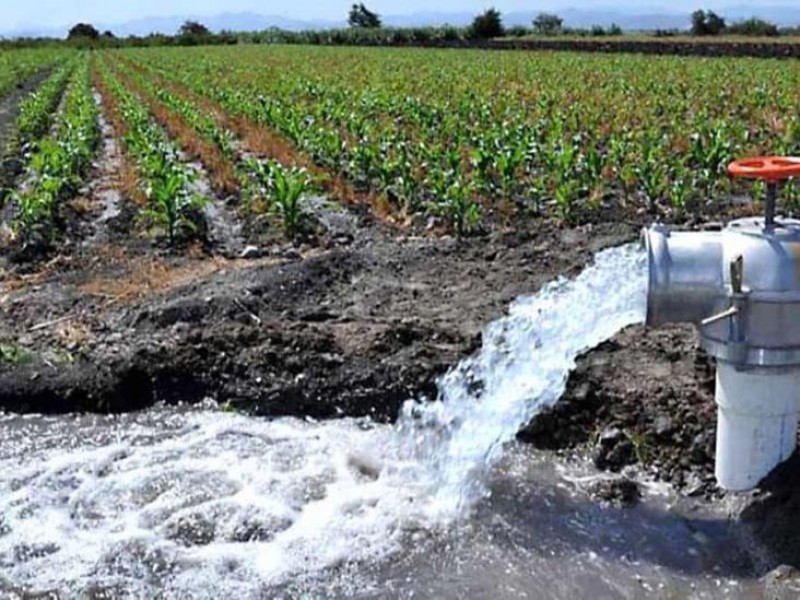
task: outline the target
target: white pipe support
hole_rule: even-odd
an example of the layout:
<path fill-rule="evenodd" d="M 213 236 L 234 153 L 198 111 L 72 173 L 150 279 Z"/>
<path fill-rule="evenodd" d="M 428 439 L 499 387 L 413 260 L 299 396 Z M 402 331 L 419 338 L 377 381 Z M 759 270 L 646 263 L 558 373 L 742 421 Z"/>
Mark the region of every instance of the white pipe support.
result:
<path fill-rule="evenodd" d="M 745 491 L 753 488 L 779 464 L 789 458 L 795 450 L 800 409 L 800 369 L 775 369 L 755 371 L 744 370 L 721 361 L 717 367 L 716 394 L 718 413 L 716 459 L 716 477 L 720 486 L 730 491 Z"/>

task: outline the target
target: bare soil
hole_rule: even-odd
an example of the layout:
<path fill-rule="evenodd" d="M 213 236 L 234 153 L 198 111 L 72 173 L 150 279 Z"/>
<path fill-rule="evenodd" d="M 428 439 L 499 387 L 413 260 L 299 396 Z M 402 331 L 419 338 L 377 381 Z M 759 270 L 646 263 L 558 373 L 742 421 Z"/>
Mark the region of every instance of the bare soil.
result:
<path fill-rule="evenodd" d="M 640 326 L 630 328 L 582 357 L 570 378 L 567 393 L 557 405 L 543 413 L 518 436 L 545 450 L 588 447 L 597 467 L 618 472 L 628 465 L 638 464 L 689 495 L 718 495 L 713 475 L 715 440 L 714 370 L 710 360 L 698 346 L 695 333 L 689 326 L 650 330 Z"/>
<path fill-rule="evenodd" d="M 263 249 L 255 260 L 212 258 L 201 252 L 139 254 L 120 247 L 77 249 L 69 256 L 56 257 L 34 274 L 9 273 L 3 284 L 0 338 L 21 345 L 31 354 L 21 363 L 0 365 L 0 406 L 16 411 L 131 410 L 160 400 L 193 402 L 208 397 L 265 415 L 300 414 L 320 418 L 348 414 L 393 419 L 402 402 L 419 394 L 434 396 L 436 377 L 479 345 L 482 327 L 501 315 L 514 297 L 532 292 L 558 275 L 578 272 L 597 250 L 635 237 L 636 226 L 605 224 L 565 230 L 548 223 L 533 224 L 529 230 L 495 234 L 467 240 L 411 236 L 377 222 L 366 212 L 348 211 L 354 225 L 349 236 L 337 230 L 314 247 L 285 244 Z"/>

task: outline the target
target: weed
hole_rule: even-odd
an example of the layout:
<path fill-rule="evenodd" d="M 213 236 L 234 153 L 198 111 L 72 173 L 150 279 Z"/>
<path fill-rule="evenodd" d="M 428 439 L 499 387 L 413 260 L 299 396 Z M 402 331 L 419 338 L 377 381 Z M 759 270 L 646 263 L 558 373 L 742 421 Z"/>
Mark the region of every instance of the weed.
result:
<path fill-rule="evenodd" d="M 637 428 L 628 432 L 628 436 L 633 446 L 634 455 L 638 463 L 643 466 L 647 465 L 652 457 L 653 449 L 651 442 L 647 439 L 647 433 L 643 430 Z"/>
<path fill-rule="evenodd" d="M 33 357 L 30 351 L 23 347 L 15 343 L 0 342 L 0 364 L 21 365 L 30 363 Z"/>

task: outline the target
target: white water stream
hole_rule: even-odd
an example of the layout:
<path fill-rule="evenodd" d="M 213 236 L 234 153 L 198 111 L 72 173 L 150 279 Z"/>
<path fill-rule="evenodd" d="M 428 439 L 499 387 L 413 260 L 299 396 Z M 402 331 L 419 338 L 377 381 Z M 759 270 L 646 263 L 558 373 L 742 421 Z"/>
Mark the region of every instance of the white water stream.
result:
<path fill-rule="evenodd" d="M 90 593 L 108 597 L 273 597 L 270 592 L 345 564 L 381 562 L 423 533 L 454 526 L 487 492 L 487 472 L 522 425 L 544 407 L 558 401 L 577 356 L 645 317 L 646 259 L 634 245 L 604 251 L 577 279 L 559 281 L 512 305 L 508 316 L 490 325 L 480 352 L 456 367 L 441 381 L 439 402 L 409 402 L 395 427 L 350 419 L 321 423 L 292 419 L 264 420 L 223 412 L 213 407 L 188 411 L 164 409 L 120 417 L 27 418 L 7 414 L 0 420 L 0 589 L 57 590 L 69 597 Z"/>

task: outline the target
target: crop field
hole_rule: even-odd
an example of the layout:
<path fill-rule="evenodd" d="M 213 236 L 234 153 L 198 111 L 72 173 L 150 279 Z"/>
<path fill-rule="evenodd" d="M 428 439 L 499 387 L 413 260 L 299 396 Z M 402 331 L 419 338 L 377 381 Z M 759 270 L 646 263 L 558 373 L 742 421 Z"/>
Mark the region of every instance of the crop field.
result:
<path fill-rule="evenodd" d="M 647 255 L 634 241 L 655 220 L 682 230 L 717 231 L 730 218 L 761 213 L 762 185 L 729 177 L 729 161 L 756 154 L 800 155 L 800 62 L 774 59 L 429 48 L 383 48 L 241 44 L 237 46 L 0 50 L 0 432 L 0 565 L 0 597 L 308 597 L 515 597 L 535 589 L 564 598 L 662 593 L 674 597 L 767 597 L 775 585 L 795 586 L 797 574 L 777 565 L 800 565 L 800 543 L 785 531 L 800 531 L 798 456 L 757 491 L 723 503 L 715 478 L 715 363 L 687 326 L 646 327 Z M 780 210 L 800 215 L 800 186 L 788 181 L 780 192 Z M 751 271 L 738 259 L 731 264 L 731 289 L 750 283 Z"/>
<path fill-rule="evenodd" d="M 2 190 L 5 245 L 56 248 L 75 216 L 75 199 L 92 200 L 93 180 L 104 168 L 119 196 L 110 212 L 125 212 L 129 235 L 175 247 L 188 239 L 235 234 L 243 244 L 264 235 L 314 237 L 305 201 L 313 195 L 341 205 L 366 205 L 377 217 L 401 225 L 424 222 L 430 230 L 468 236 L 519 218 L 552 218 L 568 224 L 647 213 L 673 220 L 716 210 L 716 205 L 736 192 L 724 169 L 734 157 L 763 153 L 796 154 L 800 149 L 800 121 L 796 109 L 800 83 L 800 68 L 793 63 L 755 59 L 713 59 L 545 53 L 255 46 L 212 48 L 146 49 L 82 53 L 66 51 L 5 51 L 1 56 L 0 96 L 6 97 L 22 82 L 46 73 L 37 88 L 20 101 L 4 150 L 4 172 L 15 166 L 13 183 Z M 110 168 L 101 143 L 101 118 L 122 152 Z M 783 195 L 791 209 L 799 196 L 791 186 Z"/>
<path fill-rule="evenodd" d="M 31 50 L 1 51 L 0 56 L 0 97 L 5 97 L 15 88 L 20 85 L 27 79 L 42 70 L 50 67 L 57 63 L 65 57 L 65 51 L 59 50 L 38 50 Z"/>

